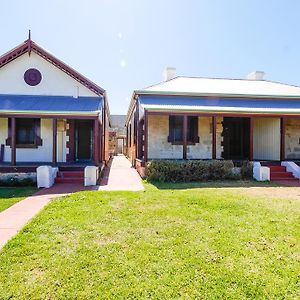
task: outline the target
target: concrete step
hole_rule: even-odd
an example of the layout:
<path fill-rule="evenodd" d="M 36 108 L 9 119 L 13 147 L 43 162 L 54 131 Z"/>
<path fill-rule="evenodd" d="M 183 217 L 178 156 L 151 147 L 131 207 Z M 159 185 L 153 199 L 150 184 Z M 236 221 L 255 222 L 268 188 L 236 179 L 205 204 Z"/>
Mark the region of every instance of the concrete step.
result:
<path fill-rule="evenodd" d="M 286 167 L 284 166 L 267 166 L 270 168 L 270 172 L 286 172 Z"/>
<path fill-rule="evenodd" d="M 271 181 L 292 181 L 299 182 L 299 180 L 295 178 L 285 178 L 281 177 L 283 178 L 271 178 Z"/>
<path fill-rule="evenodd" d="M 273 165 L 268 165 L 268 166 L 270 169 L 270 180 L 273 181 L 292 181 L 299 182 L 299 180 L 298 179 L 294 177 L 292 172 L 287 172 L 286 168 L 285 166 Z"/>
<path fill-rule="evenodd" d="M 59 173 L 58 171 L 57 177 L 62 178 L 84 178 L 84 172 L 80 171 L 60 171 Z"/>
<path fill-rule="evenodd" d="M 294 178 L 293 174 L 290 172 L 271 172 L 270 175 L 271 179 L 282 178 Z"/>
<path fill-rule="evenodd" d="M 84 182 L 84 172 L 82 171 L 59 171 L 55 180 L 55 183 L 61 183 L 70 184 L 70 183 L 79 184 L 77 183 L 83 184 Z"/>
<path fill-rule="evenodd" d="M 71 178 L 73 177 L 64 178 L 58 177 L 55 179 L 55 183 L 82 183 L 83 185 L 83 178 L 77 178 L 79 177 Z"/>

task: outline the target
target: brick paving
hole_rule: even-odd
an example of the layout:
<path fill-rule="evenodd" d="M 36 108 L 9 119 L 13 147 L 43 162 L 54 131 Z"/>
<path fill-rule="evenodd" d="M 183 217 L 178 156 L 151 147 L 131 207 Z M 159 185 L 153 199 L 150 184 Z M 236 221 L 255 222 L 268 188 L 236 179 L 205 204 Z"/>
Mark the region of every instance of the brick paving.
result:
<path fill-rule="evenodd" d="M 35 216 L 53 199 L 57 197 L 68 195 L 68 194 L 84 190 L 92 190 L 94 187 L 85 187 L 81 184 L 57 184 L 52 187 L 47 189 L 43 189 L 39 191 L 33 195 L 15 204 L 4 211 L 0 213 L 0 249 L 13 237 Z"/>
<path fill-rule="evenodd" d="M 274 180 L 272 181 L 280 185 L 290 187 L 300 187 L 300 180 L 294 179 L 296 180 Z"/>
<path fill-rule="evenodd" d="M 111 191 L 139 191 L 144 190 L 141 178 L 135 169 L 131 165 L 128 159 L 122 155 L 113 158 L 112 163 L 104 169 L 104 174 L 99 187 L 85 187 L 81 184 L 56 184 L 52 187 L 47 189 L 43 189 L 31 196 L 17 203 L 0 213 L 0 249 L 12 238 L 54 198 L 67 195 L 75 192 L 88 190 Z"/>
<path fill-rule="evenodd" d="M 103 177 L 98 190 L 101 191 L 140 191 L 144 190 L 144 186 L 143 186 L 141 178 L 138 173 L 131 165 L 130 161 L 123 155 L 119 155 L 114 157 L 110 165 L 104 169 Z"/>

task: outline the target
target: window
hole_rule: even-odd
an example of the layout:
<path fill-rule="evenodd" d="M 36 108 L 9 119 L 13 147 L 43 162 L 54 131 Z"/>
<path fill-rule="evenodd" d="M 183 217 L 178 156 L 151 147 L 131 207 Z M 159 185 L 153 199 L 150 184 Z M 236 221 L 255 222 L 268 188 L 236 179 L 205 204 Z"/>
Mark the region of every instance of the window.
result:
<path fill-rule="evenodd" d="M 42 145 L 42 141 L 40 137 L 40 119 L 20 118 L 16 118 L 16 147 L 19 148 L 36 148 L 41 145 Z M 6 145 L 11 145 L 11 119 L 9 119 L 8 122 L 8 138 L 6 141 Z"/>
<path fill-rule="evenodd" d="M 191 143 L 199 143 L 198 130 L 198 117 L 192 116 L 193 117 L 188 117 L 187 121 L 188 129 L 187 137 L 187 141 Z"/>
<path fill-rule="evenodd" d="M 181 116 L 170 116 L 169 119 L 169 142 L 182 142 L 183 140 L 183 117 Z"/>
<path fill-rule="evenodd" d="M 170 116 L 169 119 L 169 133 L 168 142 L 170 142 L 174 144 L 182 144 L 183 142 L 183 116 Z M 194 144 L 199 142 L 198 131 L 198 117 L 190 116 L 187 119 L 187 128 L 188 126 L 187 135 L 187 142 L 190 144 Z"/>
<path fill-rule="evenodd" d="M 19 145 L 34 145 L 35 143 L 35 120 L 33 119 L 16 119 L 16 144 Z"/>

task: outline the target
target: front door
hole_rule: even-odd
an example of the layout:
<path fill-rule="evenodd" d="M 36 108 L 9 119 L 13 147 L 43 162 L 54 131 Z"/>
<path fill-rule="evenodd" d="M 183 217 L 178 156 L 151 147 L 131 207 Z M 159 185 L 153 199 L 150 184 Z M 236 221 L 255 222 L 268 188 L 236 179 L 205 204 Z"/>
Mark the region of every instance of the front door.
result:
<path fill-rule="evenodd" d="M 223 122 L 223 153 L 222 157 L 225 159 L 238 160 L 244 160 L 249 159 L 250 153 L 250 118 L 240 118 L 224 117 Z"/>
<path fill-rule="evenodd" d="M 76 161 L 82 161 L 82 162 L 86 161 L 90 161 L 92 160 L 92 156 L 93 134 L 93 122 L 89 120 L 76 120 L 75 130 L 76 152 Z"/>

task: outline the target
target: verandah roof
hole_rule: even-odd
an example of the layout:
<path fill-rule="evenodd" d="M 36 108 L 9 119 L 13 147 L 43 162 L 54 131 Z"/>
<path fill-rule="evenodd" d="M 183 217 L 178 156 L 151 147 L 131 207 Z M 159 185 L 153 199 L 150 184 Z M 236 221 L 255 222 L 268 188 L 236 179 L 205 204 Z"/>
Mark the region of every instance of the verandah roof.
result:
<path fill-rule="evenodd" d="M 294 99 L 291 100 L 287 99 L 267 99 L 223 98 L 211 98 L 189 97 L 163 96 L 148 96 L 144 95 L 139 97 L 140 103 L 143 108 L 149 111 L 165 111 L 176 112 L 181 111 L 211 113 L 233 113 L 256 114 L 273 114 L 300 115 L 300 100 Z"/>
<path fill-rule="evenodd" d="M 101 110 L 102 102 L 103 99 L 100 97 L 80 97 L 76 98 L 67 96 L 52 96 L 12 95 L 0 95 L 0 114 L 37 114 L 41 115 L 45 114 L 70 115 L 98 115 Z"/>

